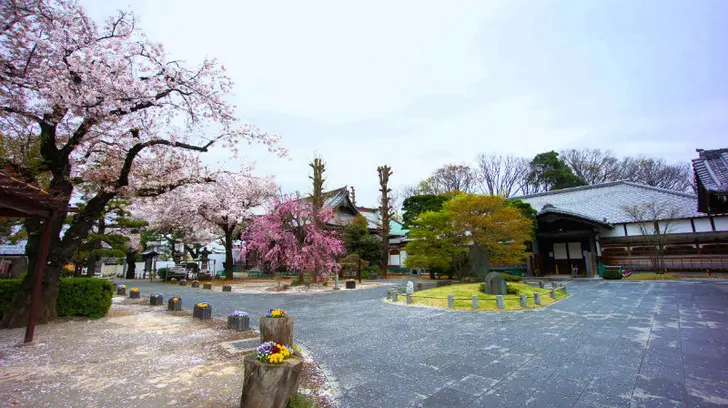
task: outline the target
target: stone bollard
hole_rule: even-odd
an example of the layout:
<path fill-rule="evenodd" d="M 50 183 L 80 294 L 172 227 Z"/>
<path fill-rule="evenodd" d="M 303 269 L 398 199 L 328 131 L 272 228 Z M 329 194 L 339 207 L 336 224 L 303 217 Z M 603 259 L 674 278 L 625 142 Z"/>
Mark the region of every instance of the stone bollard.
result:
<path fill-rule="evenodd" d="M 397 302 L 398 300 L 398 293 L 395 289 L 392 293 L 392 300 L 393 302 Z"/>
<path fill-rule="evenodd" d="M 335 275 L 335 285 L 334 290 L 339 290 L 339 277 L 338 273 L 336 274 Z M 389 300 L 389 297 L 388 298 Z"/>
<path fill-rule="evenodd" d="M 477 309 L 479 308 L 478 301 L 478 297 L 477 295 L 473 295 L 472 298 L 472 307 L 473 309 Z"/>
<path fill-rule="evenodd" d="M 550 293 L 550 295 L 552 299 L 556 299 L 556 295 L 555 288 L 552 287 Z"/>
<path fill-rule="evenodd" d="M 562 293 L 567 294 L 568 294 L 568 291 L 566 285 L 565 285 L 561 287 Z"/>
<path fill-rule="evenodd" d="M 454 308 L 454 295 L 450 294 L 449 296 L 448 294 L 448 307 L 450 308 Z"/>
<path fill-rule="evenodd" d="M 413 300 L 412 299 L 412 295 L 409 293 L 407 293 L 406 296 L 406 302 L 407 304 L 411 304 Z"/>
<path fill-rule="evenodd" d="M 543 289 L 545 286 L 544 282 L 543 281 L 539 281 L 538 284 L 539 284 L 539 288 Z"/>
<path fill-rule="evenodd" d="M 498 309 L 504 309 L 504 300 L 502 295 L 496 295 L 496 297 L 497 305 Z"/>
<path fill-rule="evenodd" d="M 536 292 L 532 295 L 534 295 L 534 301 L 535 305 L 541 305 L 541 293 L 537 292 Z"/>
<path fill-rule="evenodd" d="M 387 300 L 391 300 L 392 298 L 392 290 L 393 289 L 389 288 L 387 290 Z"/>
<path fill-rule="evenodd" d="M 520 294 L 520 306 L 524 308 L 528 306 L 527 303 L 527 295 L 525 294 Z"/>

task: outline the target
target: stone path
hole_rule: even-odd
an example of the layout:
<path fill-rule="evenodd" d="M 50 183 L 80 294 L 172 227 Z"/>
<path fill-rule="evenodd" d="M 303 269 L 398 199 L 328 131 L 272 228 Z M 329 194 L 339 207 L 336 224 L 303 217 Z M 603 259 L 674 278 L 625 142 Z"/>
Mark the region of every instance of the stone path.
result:
<path fill-rule="evenodd" d="M 383 288 L 309 296 L 232 294 L 134 281 L 126 282 L 128 287 L 138 286 L 146 296 L 154 290 L 182 296 L 186 308 L 201 300 L 212 302 L 214 315 L 223 316 L 237 308 L 257 317 L 271 308 L 283 307 L 295 317 L 296 341 L 312 352 L 314 358 L 333 374 L 342 389 L 342 405 L 346 407 L 580 407 L 715 407 L 728 405 L 728 280 L 653 282 L 614 282 L 598 281 L 569 283 L 571 297 L 550 307 L 534 311 L 498 313 L 475 313 L 407 307 L 388 304 L 382 300 L 386 292 Z"/>

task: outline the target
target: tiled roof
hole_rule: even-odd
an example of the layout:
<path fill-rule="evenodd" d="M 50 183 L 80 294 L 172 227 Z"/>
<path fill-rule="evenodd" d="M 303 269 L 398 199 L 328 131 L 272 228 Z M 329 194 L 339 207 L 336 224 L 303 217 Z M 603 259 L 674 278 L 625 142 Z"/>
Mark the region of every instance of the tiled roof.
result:
<path fill-rule="evenodd" d="M 24 181 L 13 171 L 9 168 L 2 168 L 8 166 L 4 166 L 0 168 L 0 195 L 15 199 L 25 203 L 23 211 L 62 209 L 66 208 L 66 202 L 60 198 L 53 195 L 43 190 L 38 187 Z"/>
<path fill-rule="evenodd" d="M 700 158 L 692 160 L 694 170 L 696 177 L 707 191 L 715 193 L 728 193 L 728 148 L 712 150 L 697 150 Z"/>
<path fill-rule="evenodd" d="M 691 194 L 683 193 L 625 181 L 617 181 L 608 183 L 557 190 L 512 198 L 527 202 L 537 211 L 541 212 L 548 204 L 554 208 L 546 208 L 547 212 L 566 212 L 603 223 L 613 224 L 631 222 L 635 221 L 624 211 L 625 207 L 656 202 L 663 202 L 668 201 L 678 212 L 681 217 L 701 217 L 705 215 L 696 211 L 698 198 Z"/>

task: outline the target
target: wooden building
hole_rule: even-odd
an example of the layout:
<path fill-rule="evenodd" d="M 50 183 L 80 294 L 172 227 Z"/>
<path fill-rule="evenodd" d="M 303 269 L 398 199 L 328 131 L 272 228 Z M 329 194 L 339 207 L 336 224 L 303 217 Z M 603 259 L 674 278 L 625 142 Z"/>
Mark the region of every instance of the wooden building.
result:
<path fill-rule="evenodd" d="M 723 149 L 707 150 L 698 149 L 699 158 L 692 160 L 698 197 L 698 211 L 709 214 L 728 214 L 728 147 Z"/>

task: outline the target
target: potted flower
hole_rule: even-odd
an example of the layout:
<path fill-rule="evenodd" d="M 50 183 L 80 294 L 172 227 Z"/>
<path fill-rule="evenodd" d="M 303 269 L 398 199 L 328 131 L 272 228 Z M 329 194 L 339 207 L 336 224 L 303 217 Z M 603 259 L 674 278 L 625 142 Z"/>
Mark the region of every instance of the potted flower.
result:
<path fill-rule="evenodd" d="M 211 290 L 212 289 L 212 285 L 209 283 L 204 283 L 203 285 L 203 289 Z"/>
<path fill-rule="evenodd" d="M 303 359 L 292 350 L 290 346 L 270 341 L 262 344 L 258 347 L 255 354 L 250 354 L 244 358 L 244 382 L 240 407 L 280 408 L 287 406 L 288 399 L 297 392 L 298 378 L 302 370 Z"/>
<path fill-rule="evenodd" d="M 247 331 L 249 328 L 249 316 L 247 313 L 240 311 L 235 311 L 229 315 L 227 320 L 228 328 L 237 331 Z"/>
<path fill-rule="evenodd" d="M 125 296 L 127 287 L 124 285 L 118 285 L 116 289 L 117 296 L 118 295 Z"/>
<path fill-rule="evenodd" d="M 168 302 L 168 310 L 173 311 L 178 311 L 182 310 L 182 299 L 177 296 L 173 296 L 175 297 L 170 298 Z"/>
<path fill-rule="evenodd" d="M 164 295 L 161 293 L 152 293 L 150 296 L 150 305 L 155 306 L 162 306 L 164 302 Z"/>
<path fill-rule="evenodd" d="M 211 319 L 211 315 L 212 309 L 210 304 L 206 302 L 199 302 L 194 306 L 193 311 L 193 317 L 201 319 Z"/>
<path fill-rule="evenodd" d="M 223 285 L 222 290 L 224 292 L 232 292 L 232 286 L 230 285 Z"/>
<path fill-rule="evenodd" d="M 139 299 L 140 297 L 140 292 L 138 288 L 133 288 L 130 290 L 129 297 L 131 299 Z"/>
<path fill-rule="evenodd" d="M 288 316 L 284 309 L 271 309 L 265 316 L 261 318 L 259 327 L 260 329 L 261 343 L 272 341 L 279 344 L 293 344 L 293 328 L 294 320 L 292 316 Z"/>
<path fill-rule="evenodd" d="M 345 284 L 346 289 L 355 289 L 356 287 L 356 281 L 353 279 L 348 279 Z"/>
<path fill-rule="evenodd" d="M 185 279 L 180 279 L 179 281 L 179 285 L 182 286 L 186 286 L 187 282 Z"/>
<path fill-rule="evenodd" d="M 194 279 L 191 283 L 191 287 L 194 288 L 198 288 L 199 286 L 199 281 L 195 280 Z"/>

